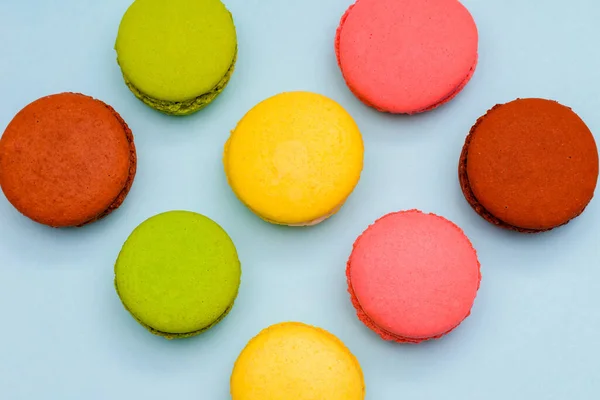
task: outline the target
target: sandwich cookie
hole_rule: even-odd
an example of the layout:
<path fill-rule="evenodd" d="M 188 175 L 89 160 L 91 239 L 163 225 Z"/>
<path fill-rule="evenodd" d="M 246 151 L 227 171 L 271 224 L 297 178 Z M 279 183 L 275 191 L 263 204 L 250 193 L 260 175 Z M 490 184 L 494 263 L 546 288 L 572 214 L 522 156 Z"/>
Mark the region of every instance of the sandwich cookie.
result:
<path fill-rule="evenodd" d="M 368 327 L 385 340 L 400 342 L 417 343 L 442 337 L 454 329 L 469 315 L 480 284 L 480 268 L 476 252 L 468 239 L 460 228 L 443 217 L 412 210 L 388 214 L 382 217 L 361 234 L 354 244 L 346 269 L 348 289 L 359 319 Z"/>
<path fill-rule="evenodd" d="M 7 199 L 19 212 L 37 222 L 53 227 L 82 226 L 102 218 L 118 208 L 124 201 L 133 183 L 137 165 L 137 158 L 132 132 L 118 113 L 111 107 L 103 102 L 81 94 L 71 93 L 62 93 L 41 98 L 28 105 L 18 113 L 8 125 L 0 141 L 0 185 Z"/>
<path fill-rule="evenodd" d="M 136 97 L 151 107 L 166 114 L 179 115 L 191 114 L 203 108 L 213 101 L 224 89 L 228 83 L 233 72 L 237 53 L 236 32 L 231 14 L 219 0 L 135 0 L 124 15 L 120 24 L 115 46 L 118 61 L 126 84 Z"/>
<path fill-rule="evenodd" d="M 458 173 L 461 187 L 465 197 L 473 209 L 486 220 L 499 227 L 525 233 L 533 233 L 546 231 L 565 224 L 582 213 L 593 197 L 598 178 L 599 168 L 598 150 L 593 135 L 582 119 L 569 108 L 551 100 L 526 98 L 495 106 L 477 121 L 468 134 L 460 156 Z"/>
<path fill-rule="evenodd" d="M 335 51 L 342 74 L 350 90 L 364 103 L 380 111 L 403 114 L 415 114 L 433 109 L 451 100 L 464 88 L 474 74 L 478 58 L 478 34 L 476 25 L 469 11 L 458 0 L 358 0 L 342 17 L 335 39 Z"/>
<path fill-rule="evenodd" d="M 361 133 L 351 116 L 336 102 L 322 95 L 306 92 L 290 92 L 280 94 L 263 101 L 248 112 L 232 132 L 225 146 L 223 160 L 226 176 L 233 191 L 242 203 L 263 219 L 271 223 L 295 226 L 314 225 L 334 214 L 340 209 L 358 182 L 362 171 L 364 150 Z"/>
<path fill-rule="evenodd" d="M 230 381 L 231 396 L 233 400 L 313 400 L 317 399 L 338 400 L 363 400 L 365 396 L 365 385 L 361 368 L 357 360 L 340 340 L 327 331 L 301 323 L 289 322 L 274 325 L 262 331 L 247 344 L 235 363 Z"/>
<path fill-rule="evenodd" d="M 225 231 L 216 223 L 203 215 L 186 211 L 170 211 L 151 217 L 136 228 L 125 242 L 115 264 L 115 287 L 124 306 L 138 322 L 154 334 L 170 339 L 190 337 L 202 333 L 222 320 L 232 308 L 240 286 L 241 268 L 234 244 Z"/>

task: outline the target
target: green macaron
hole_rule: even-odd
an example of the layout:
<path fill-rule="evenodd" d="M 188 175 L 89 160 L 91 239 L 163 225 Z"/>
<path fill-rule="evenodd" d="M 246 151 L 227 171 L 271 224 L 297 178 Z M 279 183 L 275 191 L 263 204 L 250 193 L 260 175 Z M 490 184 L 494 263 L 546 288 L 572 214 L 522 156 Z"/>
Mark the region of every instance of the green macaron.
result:
<path fill-rule="evenodd" d="M 139 323 L 155 334 L 170 339 L 187 337 L 199 334 L 221 321 L 231 309 L 238 292 L 241 275 L 241 267 L 234 244 L 226 232 L 216 223 L 203 215 L 186 211 L 170 211 L 151 217 L 138 226 L 127 239 L 120 252 L 115 265 L 115 287 L 124 306 Z"/>
<path fill-rule="evenodd" d="M 237 38 L 232 16 L 220 0 L 135 0 L 128 9 L 121 20 L 115 46 L 117 57 L 125 82 L 134 95 L 146 104 L 159 111 L 173 115 L 185 115 L 200 110 L 214 100 L 225 88 L 233 72 L 237 54 Z"/>

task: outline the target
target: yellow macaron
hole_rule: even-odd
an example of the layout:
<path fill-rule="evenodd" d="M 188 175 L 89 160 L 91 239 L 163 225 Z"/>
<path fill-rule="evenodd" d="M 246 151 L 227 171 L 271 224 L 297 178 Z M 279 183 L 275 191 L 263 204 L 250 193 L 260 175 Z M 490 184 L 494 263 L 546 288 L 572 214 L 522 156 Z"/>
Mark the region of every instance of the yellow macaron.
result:
<path fill-rule="evenodd" d="M 234 192 L 241 202 L 263 219 L 276 224 L 291 225 L 314 225 L 334 214 L 339 210 L 358 183 L 363 165 L 364 148 L 361 134 L 353 118 L 336 102 L 324 96 L 308 92 L 289 92 L 276 95 L 263 101 L 250 110 L 241 120 L 233 131 L 225 146 L 223 161 L 228 181 Z"/>
<path fill-rule="evenodd" d="M 261 332 L 249 342 L 236 361 L 231 377 L 230 384 L 232 400 L 312 400 L 316 399 L 339 400 L 362 400 L 365 396 L 365 385 L 361 368 L 357 360 L 339 339 L 325 330 L 301 323 L 290 322 L 273 325 Z"/>

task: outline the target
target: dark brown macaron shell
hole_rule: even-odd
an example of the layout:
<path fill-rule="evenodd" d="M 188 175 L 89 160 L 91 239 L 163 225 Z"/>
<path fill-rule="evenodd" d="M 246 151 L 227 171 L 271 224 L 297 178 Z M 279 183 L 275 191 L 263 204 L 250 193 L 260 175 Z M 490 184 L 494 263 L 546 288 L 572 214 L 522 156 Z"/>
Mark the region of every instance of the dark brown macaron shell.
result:
<path fill-rule="evenodd" d="M 28 105 L 17 114 L 9 124 L 0 140 L 0 185 L 9 202 L 21 213 L 39 223 L 54 227 L 81 226 L 97 220 L 107 215 L 121 205 L 130 189 L 136 173 L 137 160 L 135 147 L 131 130 L 117 112 L 107 104 L 87 96 L 75 93 L 62 93 L 41 98 Z"/>
<path fill-rule="evenodd" d="M 505 104 L 495 106 L 476 122 L 466 139 L 459 162 L 459 181 L 465 197 L 474 210 L 489 222 L 504 228 L 529 233 L 546 231 L 565 224 L 582 213 L 593 197 L 598 178 L 599 167 L 598 150 L 593 136 L 586 124 L 569 108 L 551 100 L 529 98 L 515 100 Z"/>

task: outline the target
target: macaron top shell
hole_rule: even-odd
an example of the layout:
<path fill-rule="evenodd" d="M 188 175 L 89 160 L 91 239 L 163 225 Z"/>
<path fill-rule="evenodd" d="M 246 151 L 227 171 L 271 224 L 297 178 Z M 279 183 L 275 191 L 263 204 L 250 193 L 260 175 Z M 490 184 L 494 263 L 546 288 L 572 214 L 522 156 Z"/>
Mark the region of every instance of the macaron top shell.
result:
<path fill-rule="evenodd" d="M 230 69 L 235 57 L 237 46 L 236 32 L 231 15 L 220 0 L 136 0 L 129 8 L 121 21 L 115 47 L 119 63 L 125 77 L 137 90 L 155 99 L 178 102 L 192 99 L 208 92 L 215 88 Z"/>
<path fill-rule="evenodd" d="M 415 341 L 438 337 L 450 331 L 460 324 L 470 313 L 480 282 L 479 264 L 475 250 L 460 228 L 442 217 L 413 210 L 388 214 L 378 220 L 365 231 L 355 243 L 348 265 L 348 276 L 351 289 L 362 309 L 378 328 L 391 335 Z"/>
<path fill-rule="evenodd" d="M 159 332 L 181 334 L 197 332 L 209 327 L 231 308 L 237 293 L 240 282 L 241 270 L 235 246 L 225 231 L 211 219 L 196 213 L 184 211 L 171 211 L 151 217 L 136 228 L 124 244 L 115 265 L 115 284 L 123 304 L 141 323 Z"/>
<path fill-rule="evenodd" d="M 272 222 L 292 225 L 306 223 L 327 216 L 336 211 L 350 194 L 358 182 L 363 164 L 363 144 L 360 132 L 352 117 L 338 104 L 325 96 L 306 92 L 290 92 L 280 94 L 263 101 L 248 112 L 233 131 L 225 147 L 224 164 L 229 183 L 240 200 L 261 217 Z"/>
<path fill-rule="evenodd" d="M 300 323 L 291 322 L 274 325 L 264 330 L 249 342 L 236 361 L 230 381 L 232 400 L 313 400 L 317 399 L 338 400 L 363 400 L 365 393 L 364 379 L 359 363 L 342 342 L 327 331 Z"/>
<path fill-rule="evenodd" d="M 477 62 L 478 32 L 474 21 L 468 10 L 458 0 L 358 0 L 346 13 L 342 19 L 336 36 L 336 52 L 342 73 L 351 90 L 363 101 L 381 111 L 410 114 L 424 111 L 442 103 L 463 87 L 471 76 Z"/>
<path fill-rule="evenodd" d="M 56 227 L 75 226 L 89 222 L 107 211 L 124 190 L 128 190 L 135 172 L 135 150 L 132 137 L 128 127 L 113 109 L 102 102 L 81 94 L 71 93 L 62 93 L 41 98 L 24 107 L 8 125 L 0 141 L 0 184 L 5 195 L 17 210 L 37 222 Z"/>
<path fill-rule="evenodd" d="M 507 224 L 520 228 L 544 230 L 564 224 L 581 213 L 592 198 L 597 184 L 599 164 L 597 147 L 593 136 L 586 124 L 569 108 L 554 101 L 532 98 L 516 100 L 493 108 L 473 126 L 467 151 L 466 166 L 470 188 L 478 202 L 491 214 Z"/>

